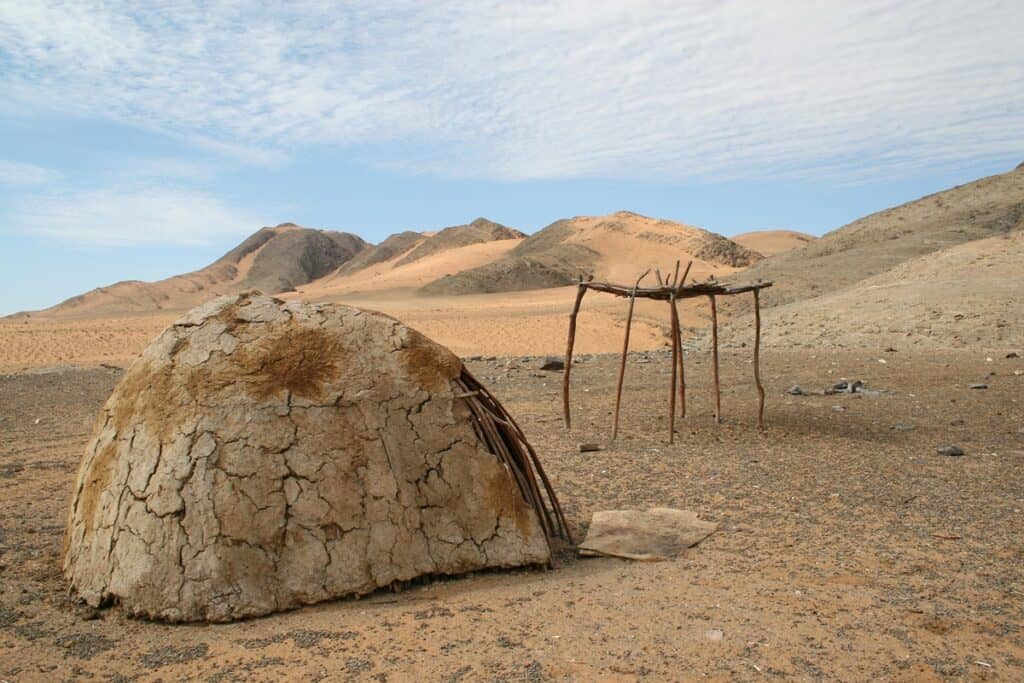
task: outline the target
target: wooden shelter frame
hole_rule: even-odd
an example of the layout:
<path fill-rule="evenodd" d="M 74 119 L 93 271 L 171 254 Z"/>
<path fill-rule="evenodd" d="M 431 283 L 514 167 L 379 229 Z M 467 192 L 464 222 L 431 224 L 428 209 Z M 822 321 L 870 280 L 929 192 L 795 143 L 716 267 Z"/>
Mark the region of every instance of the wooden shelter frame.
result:
<path fill-rule="evenodd" d="M 634 306 L 636 298 L 664 301 L 670 305 L 670 333 L 672 337 L 672 366 L 669 405 L 669 444 L 674 442 L 677 386 L 681 418 L 686 416 L 685 368 L 681 340 L 681 332 L 677 304 L 680 300 L 705 296 L 709 297 L 712 332 L 712 358 L 716 423 L 721 422 L 721 399 L 719 371 L 718 327 L 716 297 L 736 295 L 751 292 L 753 296 L 755 330 L 753 356 L 754 381 L 758 394 L 758 428 L 763 428 L 765 392 L 761 382 L 759 364 L 761 329 L 760 303 L 759 298 L 761 290 L 772 286 L 772 282 L 759 280 L 752 283 L 733 285 L 717 283 L 713 278 L 701 283 L 684 284 L 693 262 L 688 263 L 680 279 L 680 262 L 676 261 L 673 275 L 663 277 L 659 269 L 654 269 L 657 287 L 640 287 L 641 283 L 652 270 L 645 271 L 632 286 L 616 284 L 580 277 L 574 305 L 570 314 L 566 354 L 563 373 L 563 416 L 566 429 L 571 429 L 570 382 L 577 317 L 585 292 L 591 290 L 629 299 L 624 339 L 617 384 L 613 423 L 612 440 L 617 438 L 621 400 Z"/>

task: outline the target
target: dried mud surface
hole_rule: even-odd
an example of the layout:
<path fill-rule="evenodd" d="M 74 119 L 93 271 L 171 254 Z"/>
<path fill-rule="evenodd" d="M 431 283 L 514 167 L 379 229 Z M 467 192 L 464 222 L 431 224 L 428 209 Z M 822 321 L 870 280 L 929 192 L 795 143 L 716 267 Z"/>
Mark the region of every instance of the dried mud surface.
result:
<path fill-rule="evenodd" d="M 578 536 L 595 510 L 660 505 L 694 510 L 719 524 L 718 532 L 673 562 L 642 563 L 558 554 L 555 570 L 490 572 L 315 606 L 234 624 L 172 626 L 131 619 L 118 607 L 95 611 L 69 601 L 60 572 L 60 544 L 74 477 L 93 421 L 120 375 L 113 368 L 67 369 L 0 377 L 0 680 L 376 680 L 475 681 L 757 679 L 787 677 L 809 680 L 1021 680 L 1024 676 L 1024 539 L 1024 373 L 1024 360 L 977 350 L 922 352 L 768 350 L 762 362 L 768 393 L 768 429 L 757 433 L 747 348 L 722 353 L 724 425 L 715 426 L 710 413 L 709 364 L 703 353 L 689 356 L 690 411 L 672 448 L 664 442 L 669 364 L 663 354 L 635 355 L 629 367 L 620 440 L 601 452 L 578 454 L 579 441 L 607 443 L 617 358 L 591 357 L 573 368 L 574 431 L 566 434 L 560 425 L 560 374 L 537 371 L 535 360 L 472 360 L 468 366 L 514 413 L 538 449 Z M 879 393 L 790 396 L 791 385 L 818 391 L 845 377 Z M 936 447 L 957 444 L 967 453 L 961 457 L 939 456 Z"/>
<path fill-rule="evenodd" d="M 64 572 L 75 594 L 94 607 L 115 601 L 133 615 L 169 621 L 231 621 L 345 596 L 360 595 L 423 575 L 450 575 L 479 569 L 547 564 L 551 554 L 533 510 L 523 502 L 514 479 L 477 434 L 467 402 L 454 395 L 462 364 L 452 353 L 390 317 L 349 307 L 280 302 L 269 297 L 245 294 L 218 298 L 182 317 L 160 335 L 129 368 L 103 408 L 79 472 L 66 540 Z"/>

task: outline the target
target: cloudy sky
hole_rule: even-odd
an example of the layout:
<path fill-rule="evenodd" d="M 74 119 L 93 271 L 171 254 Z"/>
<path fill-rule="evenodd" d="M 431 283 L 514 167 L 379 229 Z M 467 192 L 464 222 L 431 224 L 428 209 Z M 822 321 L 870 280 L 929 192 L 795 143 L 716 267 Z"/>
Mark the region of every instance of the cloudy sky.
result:
<path fill-rule="evenodd" d="M 94 286 L 129 278 L 152 279 L 202 266 L 262 225 L 286 222 L 351 231 L 375 241 L 393 232 L 463 223 L 481 215 L 532 232 L 561 217 L 626 209 L 696 224 L 725 234 L 785 227 L 820 234 L 869 212 L 1012 166 L 1024 159 L 1024 2 L 728 1 L 421 2 L 292 0 L 286 3 L 208 2 L 50 2 L 0 0 L 0 285 L 6 293 L 0 313 L 44 306 Z"/>

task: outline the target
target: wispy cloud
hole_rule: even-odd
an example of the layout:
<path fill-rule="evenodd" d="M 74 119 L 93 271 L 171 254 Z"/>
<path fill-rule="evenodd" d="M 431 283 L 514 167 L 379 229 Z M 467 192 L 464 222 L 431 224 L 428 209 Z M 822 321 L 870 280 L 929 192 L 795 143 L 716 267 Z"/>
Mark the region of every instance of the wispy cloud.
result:
<path fill-rule="evenodd" d="M 626 2 L 395 2 L 341 4 L 325 0 L 299 0 L 278 6 L 183 1 L 166 6 L 150 3 L 6 3 L 0 7 L 0 86 L 7 96 L 30 107 L 50 107 L 157 128 L 251 161 L 272 160 L 310 143 L 372 150 L 372 162 L 413 171 L 517 179 L 595 176 L 715 180 L 821 174 L 846 178 L 1021 154 L 1024 125 L 1024 4 L 1014 0 L 864 2 L 850 3 L 630 0 Z"/>
<path fill-rule="evenodd" d="M 204 244 L 220 236 L 235 236 L 251 231 L 259 224 L 257 220 L 202 192 L 154 186 L 123 186 L 28 197 L 4 219 L 10 231 L 90 245 L 162 244 Z"/>
<path fill-rule="evenodd" d="M 55 170 L 28 163 L 0 160 L 0 185 L 27 186 L 44 184 L 53 182 L 61 178 L 61 174 Z"/>

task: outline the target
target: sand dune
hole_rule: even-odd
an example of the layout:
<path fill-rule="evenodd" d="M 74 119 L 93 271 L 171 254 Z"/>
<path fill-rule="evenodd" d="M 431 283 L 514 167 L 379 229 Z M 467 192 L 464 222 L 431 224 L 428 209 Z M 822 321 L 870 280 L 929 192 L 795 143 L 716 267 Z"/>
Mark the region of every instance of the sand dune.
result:
<path fill-rule="evenodd" d="M 734 236 L 730 240 L 750 250 L 766 256 L 770 256 L 782 253 L 803 246 L 816 239 L 813 235 L 794 231 L 782 230 L 768 230 L 749 232 Z"/>
<path fill-rule="evenodd" d="M 492 262 L 502 257 L 520 243 L 522 239 L 504 239 L 441 250 L 411 261 L 407 257 L 416 247 L 397 254 L 387 260 L 374 263 L 352 273 L 321 279 L 298 289 L 299 293 L 305 297 L 320 299 L 349 293 L 418 288 L 434 280 L 468 267 L 474 267 Z"/>
<path fill-rule="evenodd" d="M 347 277 L 385 263 L 390 264 L 385 268 L 408 265 L 424 258 L 472 245 L 524 238 L 524 233 L 481 217 L 467 224 L 448 227 L 435 231 L 420 232 L 406 231 L 394 234 L 351 259 L 340 267 L 335 275 L 340 278 Z"/>
<path fill-rule="evenodd" d="M 581 273 L 591 274 L 600 279 L 632 281 L 646 268 L 659 268 L 664 272 L 671 270 L 676 260 L 693 262 L 691 278 L 703 279 L 713 274 L 726 275 L 756 262 L 761 256 L 721 236 L 693 226 L 643 216 L 625 211 L 605 216 L 581 216 L 556 222 L 521 242 L 502 259 L 486 265 L 468 269 L 428 284 L 423 291 L 429 294 L 463 294 L 526 290 L 570 284 Z"/>

